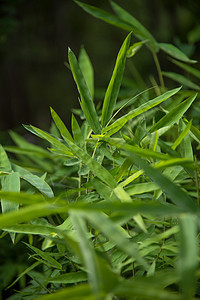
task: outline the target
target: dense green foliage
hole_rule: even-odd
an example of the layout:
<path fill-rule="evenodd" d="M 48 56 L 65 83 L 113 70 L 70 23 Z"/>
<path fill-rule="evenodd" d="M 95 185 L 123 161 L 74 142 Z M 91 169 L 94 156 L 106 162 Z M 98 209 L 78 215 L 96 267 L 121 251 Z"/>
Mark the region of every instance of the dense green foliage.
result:
<path fill-rule="evenodd" d="M 94 16 L 123 29 L 129 32 L 118 53 L 113 72 L 102 102 L 95 105 L 93 67 L 86 52 L 82 47 L 78 60 L 70 48 L 68 52 L 68 63 L 79 92 L 81 109 L 74 111 L 82 121 L 78 121 L 73 114 L 70 131 L 51 107 L 51 113 L 54 123 L 49 133 L 34 126 L 24 126 L 27 130 L 46 141 L 48 149 L 30 143 L 14 132 L 9 132 L 16 146 L 0 146 L 1 201 L 2 213 L 0 217 L 1 243 L 14 243 L 14 249 L 23 243 L 23 264 L 17 262 L 12 265 L 9 261 L 0 267 L 0 274 L 2 289 L 6 288 L 14 294 L 8 299 L 140 299 L 195 299 L 199 297 L 199 212 L 199 159 L 198 154 L 200 139 L 198 120 L 199 106 L 197 100 L 199 71 L 190 65 L 196 63 L 171 44 L 159 43 L 141 23 L 115 3 L 111 2 L 115 15 L 85 4 L 76 2 L 85 10 Z M 139 93 L 132 91 L 130 82 L 123 76 L 126 60 L 132 60 L 134 65 L 135 54 L 143 47 L 151 53 L 158 72 L 159 83 L 153 78 L 154 85 L 150 87 L 145 86 L 143 91 Z M 162 72 L 157 55 L 159 51 L 165 52 L 177 66 L 191 75 L 192 79 L 180 74 Z M 179 86 L 167 88 L 164 82 L 163 75 L 177 81 Z"/>

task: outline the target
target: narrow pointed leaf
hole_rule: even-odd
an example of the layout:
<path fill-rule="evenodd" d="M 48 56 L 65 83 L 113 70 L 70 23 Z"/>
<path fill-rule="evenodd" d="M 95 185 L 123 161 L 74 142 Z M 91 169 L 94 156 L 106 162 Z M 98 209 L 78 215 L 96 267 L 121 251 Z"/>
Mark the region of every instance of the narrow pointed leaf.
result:
<path fill-rule="evenodd" d="M 184 70 L 196 77 L 196 78 L 200 79 L 200 72 L 199 70 L 192 67 L 191 66 L 181 62 L 177 61 L 173 59 L 171 59 L 172 62 Z"/>
<path fill-rule="evenodd" d="M 189 59 L 184 53 L 173 45 L 172 44 L 164 43 L 159 43 L 160 49 L 168 54 L 173 57 L 182 61 L 189 63 L 196 63 L 197 61 Z"/>
<path fill-rule="evenodd" d="M 80 52 L 79 57 L 78 59 L 80 68 L 84 77 L 89 90 L 91 95 L 92 99 L 94 98 L 94 73 L 92 64 L 88 55 L 85 49 L 82 47 Z"/>
<path fill-rule="evenodd" d="M 118 95 L 121 84 L 123 74 L 124 70 L 127 53 L 129 47 L 131 35 L 131 32 L 126 38 L 122 45 L 117 57 L 117 58 L 113 73 L 105 95 L 102 112 L 102 126 L 104 127 L 112 116 L 115 105 Z"/>
<path fill-rule="evenodd" d="M 195 216 L 188 214 L 186 214 L 180 217 L 180 249 L 179 270 L 181 278 L 181 287 L 183 292 L 183 296 L 185 300 L 190 299 L 194 296 L 196 287 L 196 278 L 195 274 L 197 270 L 199 262 L 198 259 L 198 250 L 196 237 L 197 233 L 197 221 Z"/>
<path fill-rule="evenodd" d="M 126 22 L 125 22 L 116 16 L 113 15 L 103 10 L 79 1 L 75 1 L 80 7 L 88 13 L 95 17 L 104 21 L 110 24 L 121 28 L 125 30 L 130 31 L 133 29 L 131 25 Z"/>
<path fill-rule="evenodd" d="M 63 122 L 54 110 L 50 107 L 52 117 L 57 127 L 60 132 L 60 134 L 64 137 L 62 138 L 66 138 L 70 140 L 71 141 L 73 141 L 73 139 L 71 135 L 66 127 Z"/>
<path fill-rule="evenodd" d="M 196 212 L 197 208 L 196 204 L 192 198 L 186 193 L 166 177 L 159 170 L 152 167 L 145 161 L 138 156 L 129 152 L 129 156 L 134 162 L 137 165 L 144 170 L 145 173 L 157 184 L 161 187 L 161 189 L 165 191 L 165 192 L 174 204 L 188 212 Z"/>
<path fill-rule="evenodd" d="M 199 91 L 200 90 L 200 86 L 194 83 L 190 80 L 185 77 L 185 76 L 172 72 L 162 72 L 163 75 L 183 85 L 188 87 L 189 88 Z"/>
<path fill-rule="evenodd" d="M 102 133 L 104 133 L 117 127 L 119 128 L 124 126 L 128 120 L 132 119 L 137 116 L 145 112 L 161 103 L 171 97 L 175 94 L 181 89 L 179 88 L 177 88 L 170 91 L 168 91 L 160 96 L 156 97 L 156 98 L 151 100 L 146 103 L 143 104 L 139 107 L 131 111 L 127 114 L 123 116 L 116 121 L 112 124 L 102 130 Z"/>
<path fill-rule="evenodd" d="M 54 268 L 60 269 L 60 270 L 62 269 L 62 265 L 55 260 L 51 255 L 29 244 L 25 243 L 31 250 L 40 256 L 43 260 L 48 262 L 48 264 L 49 264 Z"/>
<path fill-rule="evenodd" d="M 4 177 L 2 180 L 2 191 L 11 192 L 19 192 L 20 190 L 20 177 L 18 172 L 14 172 L 10 174 L 5 176 Z M 1 202 L 2 213 L 4 214 L 13 211 L 17 211 L 19 208 L 19 204 L 14 202 L 12 202 L 2 199 Z M 15 238 L 15 233 L 10 233 L 10 236 L 14 244 Z"/>
<path fill-rule="evenodd" d="M 101 289 L 101 280 L 99 272 L 98 264 L 95 252 L 88 238 L 87 233 L 87 228 L 85 223 L 82 217 L 79 213 L 73 211 L 70 215 L 71 218 L 78 235 L 79 239 L 80 247 L 83 257 L 85 265 L 87 269 L 89 281 L 91 285 L 91 288 L 96 295 L 100 295 Z"/>
<path fill-rule="evenodd" d="M 86 164 L 95 175 L 104 182 L 108 185 L 112 187 L 116 187 L 117 184 L 115 180 L 108 170 L 107 170 L 100 164 L 83 150 L 75 144 L 69 141 L 68 140 L 68 144 L 71 149 L 71 150 L 78 158 L 82 160 L 84 164 Z"/>
<path fill-rule="evenodd" d="M 133 27 L 133 33 L 135 28 L 136 30 L 136 34 L 135 34 L 139 39 L 143 40 L 144 38 L 149 40 L 152 44 L 156 50 L 158 50 L 158 46 L 156 41 L 154 37 L 152 35 L 139 21 L 126 11 L 123 9 L 118 5 L 115 2 L 111 1 L 111 4 L 113 9 L 120 19 L 129 24 Z"/>
<path fill-rule="evenodd" d="M 54 197 L 54 196 L 53 192 L 51 188 L 42 178 L 38 176 L 33 174 L 25 169 L 19 166 L 15 165 L 13 166 L 14 170 L 18 172 L 21 178 L 28 182 L 32 185 L 37 189 L 48 197 L 50 198 Z"/>
<path fill-rule="evenodd" d="M 73 52 L 69 49 L 68 53 L 68 57 L 72 73 L 78 89 L 81 97 L 81 106 L 83 110 L 86 119 L 88 123 L 92 129 L 95 133 L 99 133 L 101 129 L 97 114 L 94 105 L 92 98 L 82 73 L 77 60 L 76 57 Z"/>
<path fill-rule="evenodd" d="M 12 168 L 11 169 L 11 164 L 5 151 L 3 147 L 2 146 L 1 144 L 0 146 L 0 173 L 1 171 L 6 172 L 11 172 Z"/>
<path fill-rule="evenodd" d="M 111 241 L 120 249 L 125 253 L 131 257 L 135 258 L 145 269 L 149 267 L 148 266 L 145 260 L 141 257 L 139 253 L 138 248 L 135 244 L 127 239 L 127 233 L 119 226 L 115 224 L 104 214 L 102 213 L 91 213 L 85 216 L 96 227 Z"/>
<path fill-rule="evenodd" d="M 150 132 L 153 132 L 163 127 L 170 126 L 174 125 L 173 124 L 178 122 L 180 118 L 181 118 L 191 105 L 196 98 L 198 94 L 194 94 L 196 95 L 190 97 L 173 109 L 168 113 L 153 126 L 150 130 Z"/>

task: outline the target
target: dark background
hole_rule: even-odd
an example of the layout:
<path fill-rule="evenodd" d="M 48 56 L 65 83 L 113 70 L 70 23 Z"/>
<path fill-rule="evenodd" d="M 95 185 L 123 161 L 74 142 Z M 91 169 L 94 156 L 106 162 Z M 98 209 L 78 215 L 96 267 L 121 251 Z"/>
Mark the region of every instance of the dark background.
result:
<path fill-rule="evenodd" d="M 50 123 L 49 106 L 52 106 L 69 126 L 71 112 L 71 108 L 78 107 L 77 92 L 71 73 L 64 64 L 67 59 L 67 49 L 68 45 L 78 56 L 81 45 L 85 46 L 93 64 L 95 73 L 95 87 L 100 88 L 106 88 L 111 75 L 117 53 L 127 33 L 121 29 L 114 27 L 92 17 L 85 12 L 71 0 L 3 0 L 0 5 L 0 133 L 5 132 L 9 129 L 21 129 L 21 124 L 31 124 L 48 130 Z M 187 54 L 195 59 L 199 59 L 198 32 L 195 37 L 195 30 L 199 24 L 199 15 L 200 1 L 190 0 L 165 0 L 129 0 L 123 1 L 117 0 L 118 4 L 127 10 L 147 27 L 159 42 L 172 42 Z M 149 75 L 151 73 L 157 76 L 154 64 L 147 51 L 141 52 L 134 61 L 144 81 L 150 86 Z M 85 2 L 106 10 L 111 11 L 108 0 L 91 0 Z M 168 63 L 159 52 L 162 68 L 167 70 Z"/>

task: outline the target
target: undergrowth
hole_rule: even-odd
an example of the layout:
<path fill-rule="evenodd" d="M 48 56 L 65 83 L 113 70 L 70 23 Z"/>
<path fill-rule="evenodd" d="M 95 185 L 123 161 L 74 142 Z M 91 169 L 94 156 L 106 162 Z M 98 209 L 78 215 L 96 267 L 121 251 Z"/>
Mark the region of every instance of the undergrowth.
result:
<path fill-rule="evenodd" d="M 191 66 L 194 62 L 173 45 L 157 42 L 150 32 L 135 18 L 116 4 L 111 2 L 115 15 L 77 1 L 78 5 L 92 15 L 129 32 L 119 51 L 113 72 L 102 102 L 95 105 L 94 98 L 95 92 L 92 64 L 86 51 L 82 48 L 78 57 L 69 49 L 67 66 L 70 68 L 79 92 L 80 110 L 75 110 L 69 131 L 56 112 L 51 107 L 51 114 L 54 122 L 49 133 L 34 126 L 24 126 L 32 133 L 48 143 L 47 149 L 29 142 L 15 132 L 9 132 L 16 145 L 0 147 L 1 201 L 2 214 L 0 216 L 1 242 L 14 244 L 13 249 L 24 251 L 23 262 L 13 264 L 5 262 L 0 268 L 1 288 L 3 294 L 6 289 L 14 294 L 8 299 L 122 299 L 198 299 L 200 294 L 199 243 L 199 152 L 200 136 L 198 120 L 199 105 L 197 92 L 200 88 L 197 83 L 200 76 L 200 71 Z M 134 65 L 135 55 L 142 47 L 151 52 L 158 73 L 159 83 L 154 79 L 154 86 L 145 86 L 138 94 L 122 83 L 127 79 L 123 77 L 126 60 L 131 60 Z M 185 75 L 162 71 L 158 58 L 159 51 L 164 51 L 172 62 L 190 75 L 190 80 Z M 165 86 L 164 77 L 168 77 L 177 82 L 176 87 L 172 89 Z M 126 91 L 127 99 L 122 95 L 120 88 L 121 84 Z"/>

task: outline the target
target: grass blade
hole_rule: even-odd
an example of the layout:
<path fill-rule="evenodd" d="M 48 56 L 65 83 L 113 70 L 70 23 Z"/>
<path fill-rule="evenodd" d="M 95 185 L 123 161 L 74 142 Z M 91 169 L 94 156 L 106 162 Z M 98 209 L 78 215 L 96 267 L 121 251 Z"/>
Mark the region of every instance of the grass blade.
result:
<path fill-rule="evenodd" d="M 118 95 L 123 75 L 126 60 L 127 52 L 129 48 L 131 36 L 131 32 L 126 38 L 124 41 L 118 54 L 113 73 L 107 89 L 106 92 L 103 104 L 102 113 L 102 126 L 104 127 L 112 116 L 115 105 Z"/>

